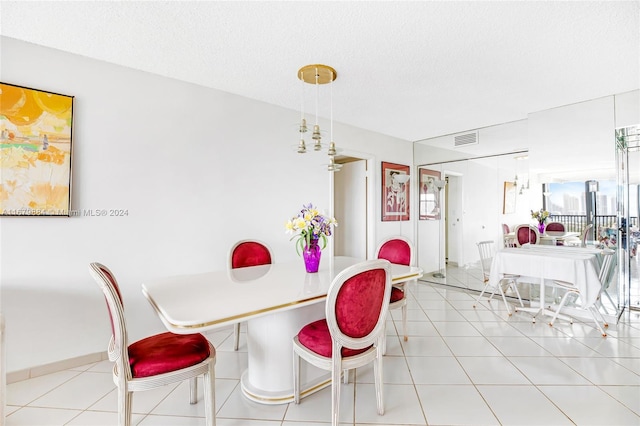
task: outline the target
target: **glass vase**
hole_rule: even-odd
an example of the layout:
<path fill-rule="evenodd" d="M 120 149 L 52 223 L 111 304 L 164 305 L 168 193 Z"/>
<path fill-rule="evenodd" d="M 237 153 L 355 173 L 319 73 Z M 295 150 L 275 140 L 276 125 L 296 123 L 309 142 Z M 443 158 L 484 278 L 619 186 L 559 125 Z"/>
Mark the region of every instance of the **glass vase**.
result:
<path fill-rule="evenodd" d="M 314 273 L 318 272 L 321 255 L 321 249 L 318 244 L 318 239 L 311 239 L 308 245 L 305 245 L 302 252 L 306 270 L 309 273 Z"/>
<path fill-rule="evenodd" d="M 539 222 L 538 227 L 539 232 L 541 235 L 544 234 L 545 229 L 545 225 L 544 222 Z"/>

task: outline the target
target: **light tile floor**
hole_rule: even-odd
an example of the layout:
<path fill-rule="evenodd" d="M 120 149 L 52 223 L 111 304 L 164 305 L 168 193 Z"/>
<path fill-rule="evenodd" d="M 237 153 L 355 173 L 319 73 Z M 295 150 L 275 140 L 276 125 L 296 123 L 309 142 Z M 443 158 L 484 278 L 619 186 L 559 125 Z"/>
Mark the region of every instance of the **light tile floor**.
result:
<path fill-rule="evenodd" d="M 483 301 L 475 310 L 472 306 L 477 292 L 422 281 L 410 286 L 408 343 L 397 337 L 401 327 L 400 310 L 392 310 L 387 329 L 388 339 L 384 367 L 385 416 L 376 415 L 372 367 L 358 369 L 354 381 L 342 387 L 340 420 L 346 425 L 640 425 L 640 314 L 631 312 L 620 325 L 610 324 L 608 337 L 603 339 L 591 323 L 558 321 L 552 329 L 542 320 L 533 325 L 528 314 L 517 313 L 509 317 L 501 300 Z M 7 425 L 53 426 L 58 425 L 116 425 L 116 391 L 111 378 L 111 363 L 100 362 L 7 385 Z M 330 388 L 325 389 L 295 404 L 266 406 L 250 402 L 241 395 L 239 378 L 247 363 L 246 345 L 242 337 L 240 352 L 232 351 L 232 329 L 206 334 L 217 348 L 216 381 L 217 425 L 222 426 L 264 426 L 325 425 L 330 422 Z M 187 382 L 155 390 L 134 394 L 133 424 L 143 426 L 202 425 L 204 421 L 201 386 L 198 405 L 189 405 Z M 479 271 L 447 268 L 447 279 L 464 281 L 469 288 L 480 288 Z"/>

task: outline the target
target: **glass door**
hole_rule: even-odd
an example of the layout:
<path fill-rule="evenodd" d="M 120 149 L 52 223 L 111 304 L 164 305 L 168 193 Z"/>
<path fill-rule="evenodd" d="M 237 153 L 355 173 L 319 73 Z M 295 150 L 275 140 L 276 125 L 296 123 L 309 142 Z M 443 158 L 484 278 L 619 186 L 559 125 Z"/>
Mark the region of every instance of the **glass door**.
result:
<path fill-rule="evenodd" d="M 616 151 L 618 200 L 617 204 L 618 226 L 618 238 L 620 250 L 618 250 L 618 281 L 619 285 L 617 290 L 618 302 L 618 307 L 617 311 L 619 319 L 626 309 L 640 310 L 640 278 L 638 274 L 639 263 L 638 259 L 637 246 L 640 241 L 640 231 L 638 219 L 640 207 L 638 197 L 640 178 L 640 137 L 639 126 L 621 128 L 616 130 Z"/>

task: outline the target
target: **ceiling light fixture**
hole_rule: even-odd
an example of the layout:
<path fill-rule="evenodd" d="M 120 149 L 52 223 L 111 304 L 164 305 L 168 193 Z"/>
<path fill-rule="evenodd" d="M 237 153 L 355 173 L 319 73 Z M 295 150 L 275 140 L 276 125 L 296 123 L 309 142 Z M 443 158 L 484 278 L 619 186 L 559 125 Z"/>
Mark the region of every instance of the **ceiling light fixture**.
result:
<path fill-rule="evenodd" d="M 307 65 L 299 69 L 298 76 L 302 83 L 301 108 L 301 115 L 299 128 L 300 140 L 297 146 L 297 152 L 303 154 L 307 152 L 305 134 L 308 130 L 304 110 L 304 83 L 312 84 L 316 87 L 315 102 L 315 122 L 312 132 L 313 147 L 314 151 L 321 151 L 323 148 L 321 131 L 318 119 L 318 110 L 320 89 L 320 85 L 331 83 L 337 78 L 337 73 L 332 67 L 320 64 Z M 340 170 L 342 166 L 334 162 L 337 151 L 333 137 L 333 107 L 332 84 L 330 84 L 330 141 L 327 153 L 329 157 L 329 163 L 326 170 L 333 172 Z"/>

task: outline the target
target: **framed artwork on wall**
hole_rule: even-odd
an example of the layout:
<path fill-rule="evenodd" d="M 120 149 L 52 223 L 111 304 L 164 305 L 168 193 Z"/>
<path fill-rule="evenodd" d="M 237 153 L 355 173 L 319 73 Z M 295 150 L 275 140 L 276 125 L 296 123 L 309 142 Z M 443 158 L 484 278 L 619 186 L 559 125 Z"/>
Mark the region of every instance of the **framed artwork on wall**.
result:
<path fill-rule="evenodd" d="M 517 186 L 516 182 L 504 182 L 503 208 L 503 214 L 510 214 L 515 213 L 516 209 L 516 204 Z"/>
<path fill-rule="evenodd" d="M 71 180 L 72 121 L 73 97 L 0 82 L 0 216 L 70 216 Z"/>
<path fill-rule="evenodd" d="M 440 204 L 439 189 L 435 183 L 440 182 L 441 174 L 439 171 L 430 170 L 425 168 L 419 168 L 419 220 L 439 220 L 441 216 L 440 213 Z"/>
<path fill-rule="evenodd" d="M 382 221 L 405 221 L 410 219 L 409 207 L 410 195 L 409 189 L 410 171 L 409 166 L 385 162 L 382 162 Z"/>

